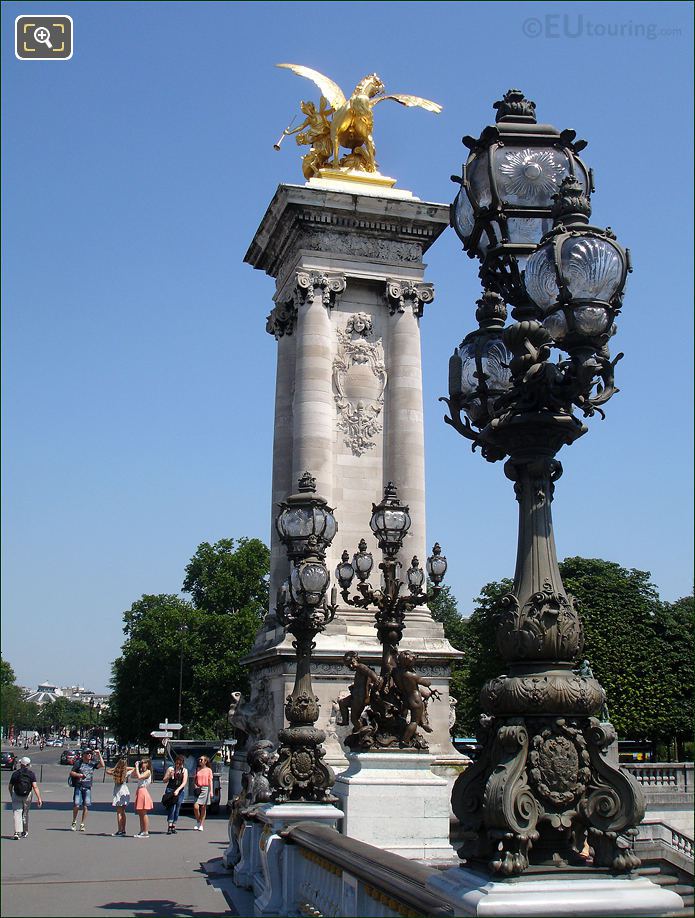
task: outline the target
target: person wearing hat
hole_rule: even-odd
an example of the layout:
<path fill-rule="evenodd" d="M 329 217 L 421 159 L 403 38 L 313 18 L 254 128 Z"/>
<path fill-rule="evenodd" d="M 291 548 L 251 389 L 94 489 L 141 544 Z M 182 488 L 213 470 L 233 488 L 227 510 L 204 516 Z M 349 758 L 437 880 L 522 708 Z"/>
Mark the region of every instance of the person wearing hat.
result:
<path fill-rule="evenodd" d="M 9 789 L 11 797 L 15 832 L 13 837 L 14 841 L 28 836 L 29 813 L 32 797 L 32 792 L 36 794 L 38 808 L 42 807 L 42 800 L 34 771 L 29 768 L 31 761 L 29 757 L 25 756 L 19 759 L 19 768 L 12 773 L 9 782 Z"/>

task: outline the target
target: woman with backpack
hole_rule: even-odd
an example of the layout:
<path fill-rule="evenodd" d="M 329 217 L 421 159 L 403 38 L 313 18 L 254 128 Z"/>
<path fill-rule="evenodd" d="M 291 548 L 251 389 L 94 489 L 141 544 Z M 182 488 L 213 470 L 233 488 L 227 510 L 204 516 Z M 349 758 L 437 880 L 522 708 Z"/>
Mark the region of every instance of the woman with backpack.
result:
<path fill-rule="evenodd" d="M 117 824 L 117 831 L 112 835 L 115 837 L 124 837 L 126 834 L 126 808 L 130 800 L 130 792 L 127 781 L 134 769 L 127 766 L 127 758 L 121 757 L 113 769 L 107 769 L 107 774 L 113 777 L 114 781 L 114 794 L 112 802 L 112 806 L 116 808 Z"/>
<path fill-rule="evenodd" d="M 148 813 L 154 806 L 148 787 L 151 783 L 152 777 L 152 766 L 150 758 L 145 758 L 140 761 L 135 761 L 134 774 L 138 782 L 135 800 L 134 808 L 139 818 L 140 826 L 140 832 L 135 834 L 135 838 L 149 838 L 149 822 Z"/>
<path fill-rule="evenodd" d="M 13 772 L 9 781 L 9 789 L 11 797 L 15 832 L 12 839 L 17 840 L 28 835 L 29 813 L 32 797 L 32 792 L 36 794 L 38 808 L 42 807 L 42 800 L 34 771 L 29 768 L 31 762 L 29 758 L 25 756 L 19 760 L 19 769 Z"/>
<path fill-rule="evenodd" d="M 204 824 L 208 805 L 212 802 L 213 792 L 213 775 L 210 765 L 210 761 L 208 757 L 203 755 L 199 758 L 195 774 L 194 789 L 195 800 L 194 805 L 194 813 L 196 820 L 196 824 L 193 830 L 204 831 Z"/>
<path fill-rule="evenodd" d="M 185 767 L 183 756 L 178 755 L 173 766 L 169 766 L 162 780 L 166 783 L 166 789 L 162 801 L 167 811 L 167 834 L 176 834 L 176 825 L 188 782 L 188 771 Z"/>

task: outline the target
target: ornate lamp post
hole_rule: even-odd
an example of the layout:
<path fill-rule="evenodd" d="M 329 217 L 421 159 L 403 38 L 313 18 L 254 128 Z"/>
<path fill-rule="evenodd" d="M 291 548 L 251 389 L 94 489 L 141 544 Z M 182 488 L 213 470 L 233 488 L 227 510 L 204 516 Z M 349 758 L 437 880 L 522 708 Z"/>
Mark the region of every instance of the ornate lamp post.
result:
<path fill-rule="evenodd" d="M 628 841 L 645 812 L 639 785 L 608 763 L 601 753 L 616 736 L 611 726 L 597 719 L 606 695 L 596 679 L 573 668 L 584 643 L 577 602 L 565 591 L 558 568 L 551 515 L 554 484 L 563 472 L 556 453 L 588 431 L 573 409 L 591 417 L 614 394 L 613 369 L 606 342 L 613 335 L 629 265 L 628 255 L 610 231 L 588 226 L 590 176 L 574 154 L 585 145 L 574 142 L 574 134 L 535 124 L 535 106 L 514 89 L 498 104 L 498 128 L 488 128 L 472 146 L 451 219 L 470 254 L 479 256 L 486 290 L 475 313 L 481 327 L 465 339 L 450 360 L 449 422 L 491 461 L 506 458 L 505 473 L 513 482 L 519 506 L 519 541 L 513 591 L 504 597 L 495 615 L 497 644 L 508 673 L 487 683 L 482 691 L 481 757 L 456 782 L 451 803 L 466 836 L 459 856 L 501 875 L 520 874 L 530 865 L 584 864 L 581 854 L 586 838 L 594 850 L 593 865 L 624 873 L 639 865 Z M 505 328 L 505 300 L 514 307 L 515 322 Z M 556 362 L 550 360 L 554 349 L 567 352 Z"/>
<path fill-rule="evenodd" d="M 373 558 L 362 539 L 350 563 L 348 551 L 343 552 L 336 574 L 344 601 L 352 606 L 365 609 L 374 608 L 377 634 L 382 647 L 381 674 L 377 674 L 360 662 L 356 652 L 346 653 L 346 663 L 357 673 L 349 704 L 353 732 L 346 739 L 347 746 L 360 751 L 397 747 L 427 750 L 427 744 L 416 728 L 431 732 L 427 717 L 426 702 L 429 697 L 438 697 L 438 692 L 429 688 L 429 681 L 414 673 L 414 656 L 408 652 L 398 652 L 408 611 L 427 602 L 439 589 L 448 565 L 437 543 L 427 563 L 427 573 L 433 585 L 432 593 L 422 592 L 425 575 L 416 556 L 406 572 L 407 593 L 399 576 L 400 563 L 397 558 L 411 523 L 408 507 L 398 500 L 395 484 L 388 482 L 381 503 L 374 504 L 370 524 L 383 555 L 379 567 L 383 575 L 383 588 L 376 590 L 367 582 L 373 566 Z M 349 596 L 349 588 L 356 575 L 358 595 Z M 347 706 L 343 716 L 347 722 Z"/>
<path fill-rule="evenodd" d="M 323 762 L 325 733 L 314 726 L 319 716 L 319 703 L 311 682 L 311 656 L 314 638 L 333 620 L 336 610 L 336 588 L 333 587 L 330 604 L 325 600 L 330 578 L 325 563 L 325 553 L 337 530 L 335 517 L 324 499 L 316 494 L 315 481 L 307 471 L 299 481 L 298 492 L 280 505 L 281 511 L 276 521 L 277 529 L 291 562 L 291 575 L 277 595 L 276 617 L 293 636 L 297 662 L 294 688 L 286 701 L 285 714 L 290 726 L 279 732 L 280 747 L 269 776 L 275 802 L 282 803 L 292 801 L 332 803 L 336 800 L 329 792 L 336 779 L 332 769 Z"/>

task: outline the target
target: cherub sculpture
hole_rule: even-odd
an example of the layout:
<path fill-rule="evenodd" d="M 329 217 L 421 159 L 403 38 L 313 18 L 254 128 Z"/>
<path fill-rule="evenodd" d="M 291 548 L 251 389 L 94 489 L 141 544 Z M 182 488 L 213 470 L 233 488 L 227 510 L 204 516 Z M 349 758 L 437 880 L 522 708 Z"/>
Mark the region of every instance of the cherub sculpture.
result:
<path fill-rule="evenodd" d="M 361 719 L 365 708 L 369 703 L 372 687 L 376 689 L 381 688 L 383 680 L 368 666 L 360 662 L 358 653 L 354 651 L 347 651 L 344 656 L 344 662 L 355 674 L 354 682 L 349 686 L 349 694 L 340 698 L 338 703 L 340 709 L 341 721 L 336 725 L 341 726 L 347 726 L 351 724 L 356 730 L 362 726 Z"/>
<path fill-rule="evenodd" d="M 402 651 L 397 654 L 396 665 L 391 672 L 391 677 L 396 687 L 400 693 L 410 713 L 410 719 L 403 737 L 403 742 L 408 743 L 415 735 L 419 726 L 426 732 L 432 732 L 427 713 L 427 701 L 432 697 L 436 699 L 440 697 L 438 690 L 431 688 L 431 680 L 415 673 L 415 655 L 408 651 Z"/>
<path fill-rule="evenodd" d="M 384 94 L 384 85 L 375 73 L 369 74 L 358 83 L 348 100 L 338 85 L 317 71 L 301 65 L 283 63 L 277 65 L 313 81 L 330 104 L 330 109 L 319 110 L 316 115 L 322 114 L 327 118 L 332 113 L 328 139 L 333 160 L 331 166 L 335 169 L 350 169 L 373 173 L 378 172 L 373 135 L 373 107 L 379 102 L 389 99 L 408 107 L 418 106 L 434 113 L 440 113 L 443 108 L 439 104 L 413 95 L 401 94 Z M 341 159 L 340 147 L 348 149 L 349 153 Z M 320 142 L 320 150 L 324 150 L 323 133 Z M 302 103 L 302 111 L 309 116 L 304 107 L 308 103 Z M 305 176 L 310 164 L 313 169 L 313 162 L 305 167 Z M 327 164 L 327 159 L 321 165 Z"/>

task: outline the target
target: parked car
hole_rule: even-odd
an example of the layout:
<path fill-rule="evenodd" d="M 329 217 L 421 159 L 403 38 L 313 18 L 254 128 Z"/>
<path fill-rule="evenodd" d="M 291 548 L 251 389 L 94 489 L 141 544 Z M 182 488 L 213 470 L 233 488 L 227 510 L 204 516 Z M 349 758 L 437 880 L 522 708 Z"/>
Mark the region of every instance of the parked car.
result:
<path fill-rule="evenodd" d="M 73 765 L 75 762 L 79 754 L 77 750 L 71 749 L 64 749 L 60 757 L 60 764 L 65 765 Z"/>
<path fill-rule="evenodd" d="M 1 753 L 0 760 L 0 767 L 5 768 L 14 769 L 16 766 L 17 757 L 14 753 L 7 751 Z"/>
<path fill-rule="evenodd" d="M 158 781 L 162 780 L 169 763 L 165 761 L 165 757 L 153 757 L 152 760 L 153 780 Z"/>

